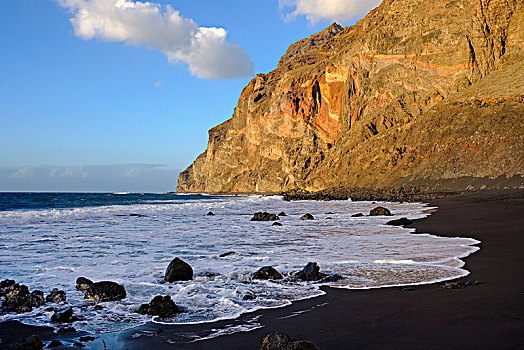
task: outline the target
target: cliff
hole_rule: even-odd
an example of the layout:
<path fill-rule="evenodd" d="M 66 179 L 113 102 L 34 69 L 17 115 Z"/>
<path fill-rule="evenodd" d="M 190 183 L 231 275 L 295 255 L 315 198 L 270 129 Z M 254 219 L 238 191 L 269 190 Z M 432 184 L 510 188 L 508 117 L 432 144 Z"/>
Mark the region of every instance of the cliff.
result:
<path fill-rule="evenodd" d="M 343 28 L 334 23 L 321 32 L 292 45 L 271 73 L 258 75 L 244 88 L 232 118 L 210 130 L 207 149 L 179 177 L 177 192 L 277 192 L 295 189 L 314 191 L 337 187 L 354 188 L 395 187 L 412 184 L 434 188 L 455 182 L 466 189 L 476 179 L 513 179 L 513 184 L 522 185 L 524 166 L 524 0 L 385 0 L 354 26 Z"/>

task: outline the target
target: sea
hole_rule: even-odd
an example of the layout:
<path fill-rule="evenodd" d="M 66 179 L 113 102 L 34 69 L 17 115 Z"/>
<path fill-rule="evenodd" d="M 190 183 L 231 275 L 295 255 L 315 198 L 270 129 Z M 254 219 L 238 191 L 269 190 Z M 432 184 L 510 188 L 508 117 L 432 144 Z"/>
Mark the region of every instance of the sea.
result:
<path fill-rule="evenodd" d="M 417 285 L 449 280 L 468 275 L 462 259 L 478 250 L 479 241 L 468 238 L 449 238 L 420 233 L 415 234 L 413 229 L 386 225 L 387 221 L 404 217 L 412 219 L 425 218 L 435 209 L 423 203 L 390 203 L 355 201 L 285 201 L 280 196 L 228 196 L 137 193 L 0 193 L 0 279 L 13 279 L 17 282 L 48 293 L 55 287 L 67 293 L 67 302 L 81 319 L 73 324 L 76 329 L 96 334 L 119 331 L 151 322 L 166 324 L 192 324 L 234 319 L 258 309 L 283 307 L 297 301 L 325 294 L 319 287 L 326 285 L 350 290 Z M 114 281 L 123 285 L 128 293 L 123 301 L 101 303 L 102 309 L 93 307 L 94 301 L 84 299 L 84 293 L 75 289 L 75 280 L 81 276 L 97 281 Z M 172 318 L 162 319 L 135 313 L 141 303 L 148 303 L 155 295 L 170 295 L 183 312 Z M 17 320 L 30 325 L 53 326 L 50 320 L 52 314 L 47 305 L 24 314 L 0 313 L 0 321 Z M 317 262 L 324 274 L 340 274 L 344 279 L 328 283 L 299 282 L 292 277 L 309 262 Z M 194 280 L 167 284 L 163 279 L 167 266 L 177 256 L 191 265 L 194 271 Z M 272 266 L 284 275 L 283 281 L 252 280 L 253 273 L 263 266 Z M 260 211 L 288 214 L 280 217 L 281 226 L 273 226 L 271 222 L 251 222 L 253 214 Z M 379 206 L 387 207 L 394 216 L 369 216 L 370 209 Z M 308 221 L 299 219 L 307 212 L 316 219 Z M 244 331 L 259 327 L 256 323 L 238 329 Z M 351 217 L 357 213 L 364 213 L 364 217 Z M 253 295 L 255 299 L 245 300 L 247 294 Z M 216 215 L 207 215 L 210 210 Z M 226 252 L 235 252 L 223 257 Z"/>

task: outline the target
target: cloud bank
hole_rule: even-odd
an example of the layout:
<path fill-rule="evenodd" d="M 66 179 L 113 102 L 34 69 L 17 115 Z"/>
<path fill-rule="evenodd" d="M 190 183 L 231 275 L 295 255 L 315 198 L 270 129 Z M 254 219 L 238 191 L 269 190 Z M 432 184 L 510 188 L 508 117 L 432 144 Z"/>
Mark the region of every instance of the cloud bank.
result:
<path fill-rule="evenodd" d="M 56 166 L 0 167 L 0 191 L 18 191 L 22 192 L 39 191 L 74 192 L 78 191 L 85 192 L 162 192 L 173 191 L 176 187 L 176 181 L 179 171 L 175 169 L 170 169 L 162 165 L 150 164 L 119 164 L 117 165 Z"/>
<path fill-rule="evenodd" d="M 372 9 L 380 4 L 382 0 L 279 0 L 279 4 L 280 8 L 283 13 L 286 20 L 291 20 L 299 16 L 305 16 L 313 24 L 321 20 L 327 20 L 341 22 L 345 22 L 363 16 Z"/>
<path fill-rule="evenodd" d="M 148 2 L 137 2 L 129 0 L 56 0 L 61 6 L 70 10 L 74 16 L 70 20 L 78 37 L 87 40 L 95 38 L 102 40 L 116 42 L 123 42 L 130 45 L 145 46 L 150 49 L 162 51 L 171 63 L 183 62 L 187 64 L 192 75 L 203 79 L 222 80 L 238 78 L 254 75 L 254 65 L 245 49 L 235 43 L 227 43 L 227 32 L 224 28 L 206 27 L 199 27 L 193 20 L 182 17 L 179 12 L 168 5 L 163 9 L 159 4 Z"/>

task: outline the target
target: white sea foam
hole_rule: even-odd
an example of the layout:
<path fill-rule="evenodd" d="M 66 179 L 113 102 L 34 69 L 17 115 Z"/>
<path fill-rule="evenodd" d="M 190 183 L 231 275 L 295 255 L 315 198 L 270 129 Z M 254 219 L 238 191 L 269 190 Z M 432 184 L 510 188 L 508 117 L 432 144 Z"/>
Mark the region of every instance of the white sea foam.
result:
<path fill-rule="evenodd" d="M 317 284 L 293 281 L 290 277 L 310 261 L 317 261 L 323 272 L 341 274 L 345 279 L 331 284 L 338 288 L 363 289 L 429 283 L 467 275 L 461 259 L 478 250 L 478 241 L 467 238 L 445 238 L 424 234 L 411 234 L 414 230 L 383 225 L 392 217 L 372 217 L 352 218 L 351 213 L 366 212 L 378 205 L 387 206 L 394 214 L 393 218 L 407 217 L 413 219 L 425 217 L 426 205 L 414 203 L 382 203 L 342 201 L 320 202 L 313 201 L 285 202 L 279 197 L 244 196 L 204 197 L 197 200 L 179 196 L 170 199 L 131 205 L 119 205 L 66 209 L 0 211 L 0 275 L 46 292 L 56 287 L 66 290 L 68 301 L 84 321 L 74 323 L 75 328 L 92 332 L 104 332 L 129 328 L 148 321 L 152 318 L 134 313 L 140 304 L 148 302 L 157 294 L 168 295 L 185 311 L 171 319 L 153 319 L 157 323 L 176 324 L 202 323 L 236 318 L 240 315 L 263 308 L 283 307 L 294 301 L 324 294 Z M 75 290 L 75 281 L 80 275 L 95 280 L 111 280 L 125 285 L 128 297 L 121 302 L 103 303 L 104 310 L 94 310 L 92 302 L 83 300 L 83 293 Z M 170 284 L 163 282 L 163 275 L 169 261 L 177 256 L 188 262 L 196 272 L 193 281 Z M 50 313 L 40 308 L 23 315 L 3 314 L 0 320 L 19 319 L 26 323 L 49 325 Z M 251 276 L 259 267 L 272 265 L 286 277 L 280 282 L 251 280 Z M 289 215 L 281 218 L 282 227 L 273 227 L 270 222 L 250 222 L 251 217 L 255 211 L 285 212 Z M 226 330 L 205 335 L 211 337 L 227 332 L 254 329 L 260 325 L 255 322 L 249 325 L 235 325 Z M 302 221 L 299 217 L 308 212 L 314 215 L 314 221 Z M 231 251 L 236 253 L 220 259 L 220 254 Z M 245 294 L 254 294 L 256 299 L 244 300 Z M 217 215 L 205 216 L 210 209 Z"/>

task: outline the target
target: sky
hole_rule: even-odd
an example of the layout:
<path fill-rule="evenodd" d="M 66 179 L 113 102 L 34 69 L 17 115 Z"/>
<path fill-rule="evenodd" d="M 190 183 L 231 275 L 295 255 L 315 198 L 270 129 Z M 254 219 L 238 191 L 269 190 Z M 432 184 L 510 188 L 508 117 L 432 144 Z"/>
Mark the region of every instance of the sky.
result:
<path fill-rule="evenodd" d="M 2 2 L 0 14 L 0 78 L 0 191 L 118 191 L 161 192 L 175 190 L 177 174 L 189 165 L 207 147 L 207 130 L 230 118 L 243 88 L 258 73 L 266 73 L 274 69 L 290 44 L 321 30 L 334 21 L 349 26 L 379 4 L 380 0 L 153 0 L 148 2 L 128 0 L 11 0 Z"/>

